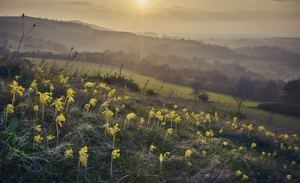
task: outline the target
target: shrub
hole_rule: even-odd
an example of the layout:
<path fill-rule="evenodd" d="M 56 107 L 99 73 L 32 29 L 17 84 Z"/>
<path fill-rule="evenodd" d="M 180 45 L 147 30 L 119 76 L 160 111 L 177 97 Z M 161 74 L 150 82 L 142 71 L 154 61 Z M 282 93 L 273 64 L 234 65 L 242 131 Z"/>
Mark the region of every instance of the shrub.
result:
<path fill-rule="evenodd" d="M 146 92 L 147 95 L 152 96 L 156 96 L 158 94 L 152 89 L 147 89 Z"/>
<path fill-rule="evenodd" d="M 202 93 L 198 95 L 198 99 L 204 102 L 207 102 L 209 100 L 209 96 L 205 93 Z"/>

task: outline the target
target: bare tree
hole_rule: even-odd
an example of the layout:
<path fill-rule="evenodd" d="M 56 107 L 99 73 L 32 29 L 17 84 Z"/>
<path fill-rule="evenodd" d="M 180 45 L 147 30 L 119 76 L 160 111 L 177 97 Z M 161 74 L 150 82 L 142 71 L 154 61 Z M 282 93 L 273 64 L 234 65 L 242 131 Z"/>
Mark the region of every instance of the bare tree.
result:
<path fill-rule="evenodd" d="M 17 49 L 17 56 L 19 56 L 20 48 L 23 41 L 32 31 L 36 26 L 36 24 L 33 24 L 31 28 L 26 32 L 24 30 L 24 22 L 25 14 L 23 13 L 21 17 L 21 34 L 19 43 Z"/>
<path fill-rule="evenodd" d="M 233 98 L 234 98 L 238 105 L 237 110 L 238 113 L 242 112 L 241 111 L 242 104 L 252 96 L 254 87 L 255 85 L 253 81 L 249 78 L 245 77 L 241 77 L 238 81 L 236 87 L 234 89 L 234 94 Z"/>

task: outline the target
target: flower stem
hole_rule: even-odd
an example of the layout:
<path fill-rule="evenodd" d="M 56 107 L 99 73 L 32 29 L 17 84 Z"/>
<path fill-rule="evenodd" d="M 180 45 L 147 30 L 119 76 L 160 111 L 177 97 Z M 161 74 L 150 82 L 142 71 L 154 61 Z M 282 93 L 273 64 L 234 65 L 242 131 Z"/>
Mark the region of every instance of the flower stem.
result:
<path fill-rule="evenodd" d="M 80 167 L 80 160 L 78 159 L 77 173 L 76 183 L 78 183 L 79 179 L 79 175 Z"/>
<path fill-rule="evenodd" d="M 56 132 L 57 136 L 56 140 L 56 144 L 58 147 L 59 137 L 59 131 L 57 121 L 56 124 Z"/>
<path fill-rule="evenodd" d="M 113 180 L 113 157 L 111 155 L 111 162 L 110 166 L 112 167 L 110 167 L 111 173 L 110 171 L 111 177 L 111 183 Z"/>

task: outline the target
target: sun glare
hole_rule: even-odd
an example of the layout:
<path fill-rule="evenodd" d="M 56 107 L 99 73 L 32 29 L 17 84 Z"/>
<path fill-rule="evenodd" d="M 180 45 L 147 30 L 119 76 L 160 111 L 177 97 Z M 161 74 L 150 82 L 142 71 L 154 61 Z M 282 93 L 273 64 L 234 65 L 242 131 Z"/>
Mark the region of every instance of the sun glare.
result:
<path fill-rule="evenodd" d="M 146 4 L 146 0 L 138 0 L 139 5 L 144 6 Z"/>

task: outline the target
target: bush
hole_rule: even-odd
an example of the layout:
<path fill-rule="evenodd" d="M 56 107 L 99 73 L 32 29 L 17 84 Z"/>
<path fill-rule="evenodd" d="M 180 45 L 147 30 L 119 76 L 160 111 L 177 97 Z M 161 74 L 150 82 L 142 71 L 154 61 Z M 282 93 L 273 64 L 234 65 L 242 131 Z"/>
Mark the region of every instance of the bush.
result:
<path fill-rule="evenodd" d="M 198 95 L 198 99 L 204 102 L 207 102 L 209 100 L 209 96 L 205 93 L 202 93 Z"/>
<path fill-rule="evenodd" d="M 4 58 L 0 58 L 0 78 L 6 80 L 10 80 L 14 79 L 16 75 L 20 76 L 22 79 L 23 80 L 25 79 L 30 80 L 32 79 L 34 74 L 31 69 L 33 66 L 34 65 L 27 60 L 25 59 L 17 59 L 14 57 L 6 57 Z M 27 81 L 22 81 L 25 82 Z"/>
<path fill-rule="evenodd" d="M 299 116 L 300 118 L 300 105 L 288 103 L 278 102 L 270 102 L 266 103 L 263 103 L 259 105 L 258 104 L 258 108 L 264 110 L 274 112 L 286 114 L 290 115 Z"/>
<path fill-rule="evenodd" d="M 147 89 L 146 91 L 146 95 L 152 96 L 156 96 L 158 94 L 152 89 Z"/>

